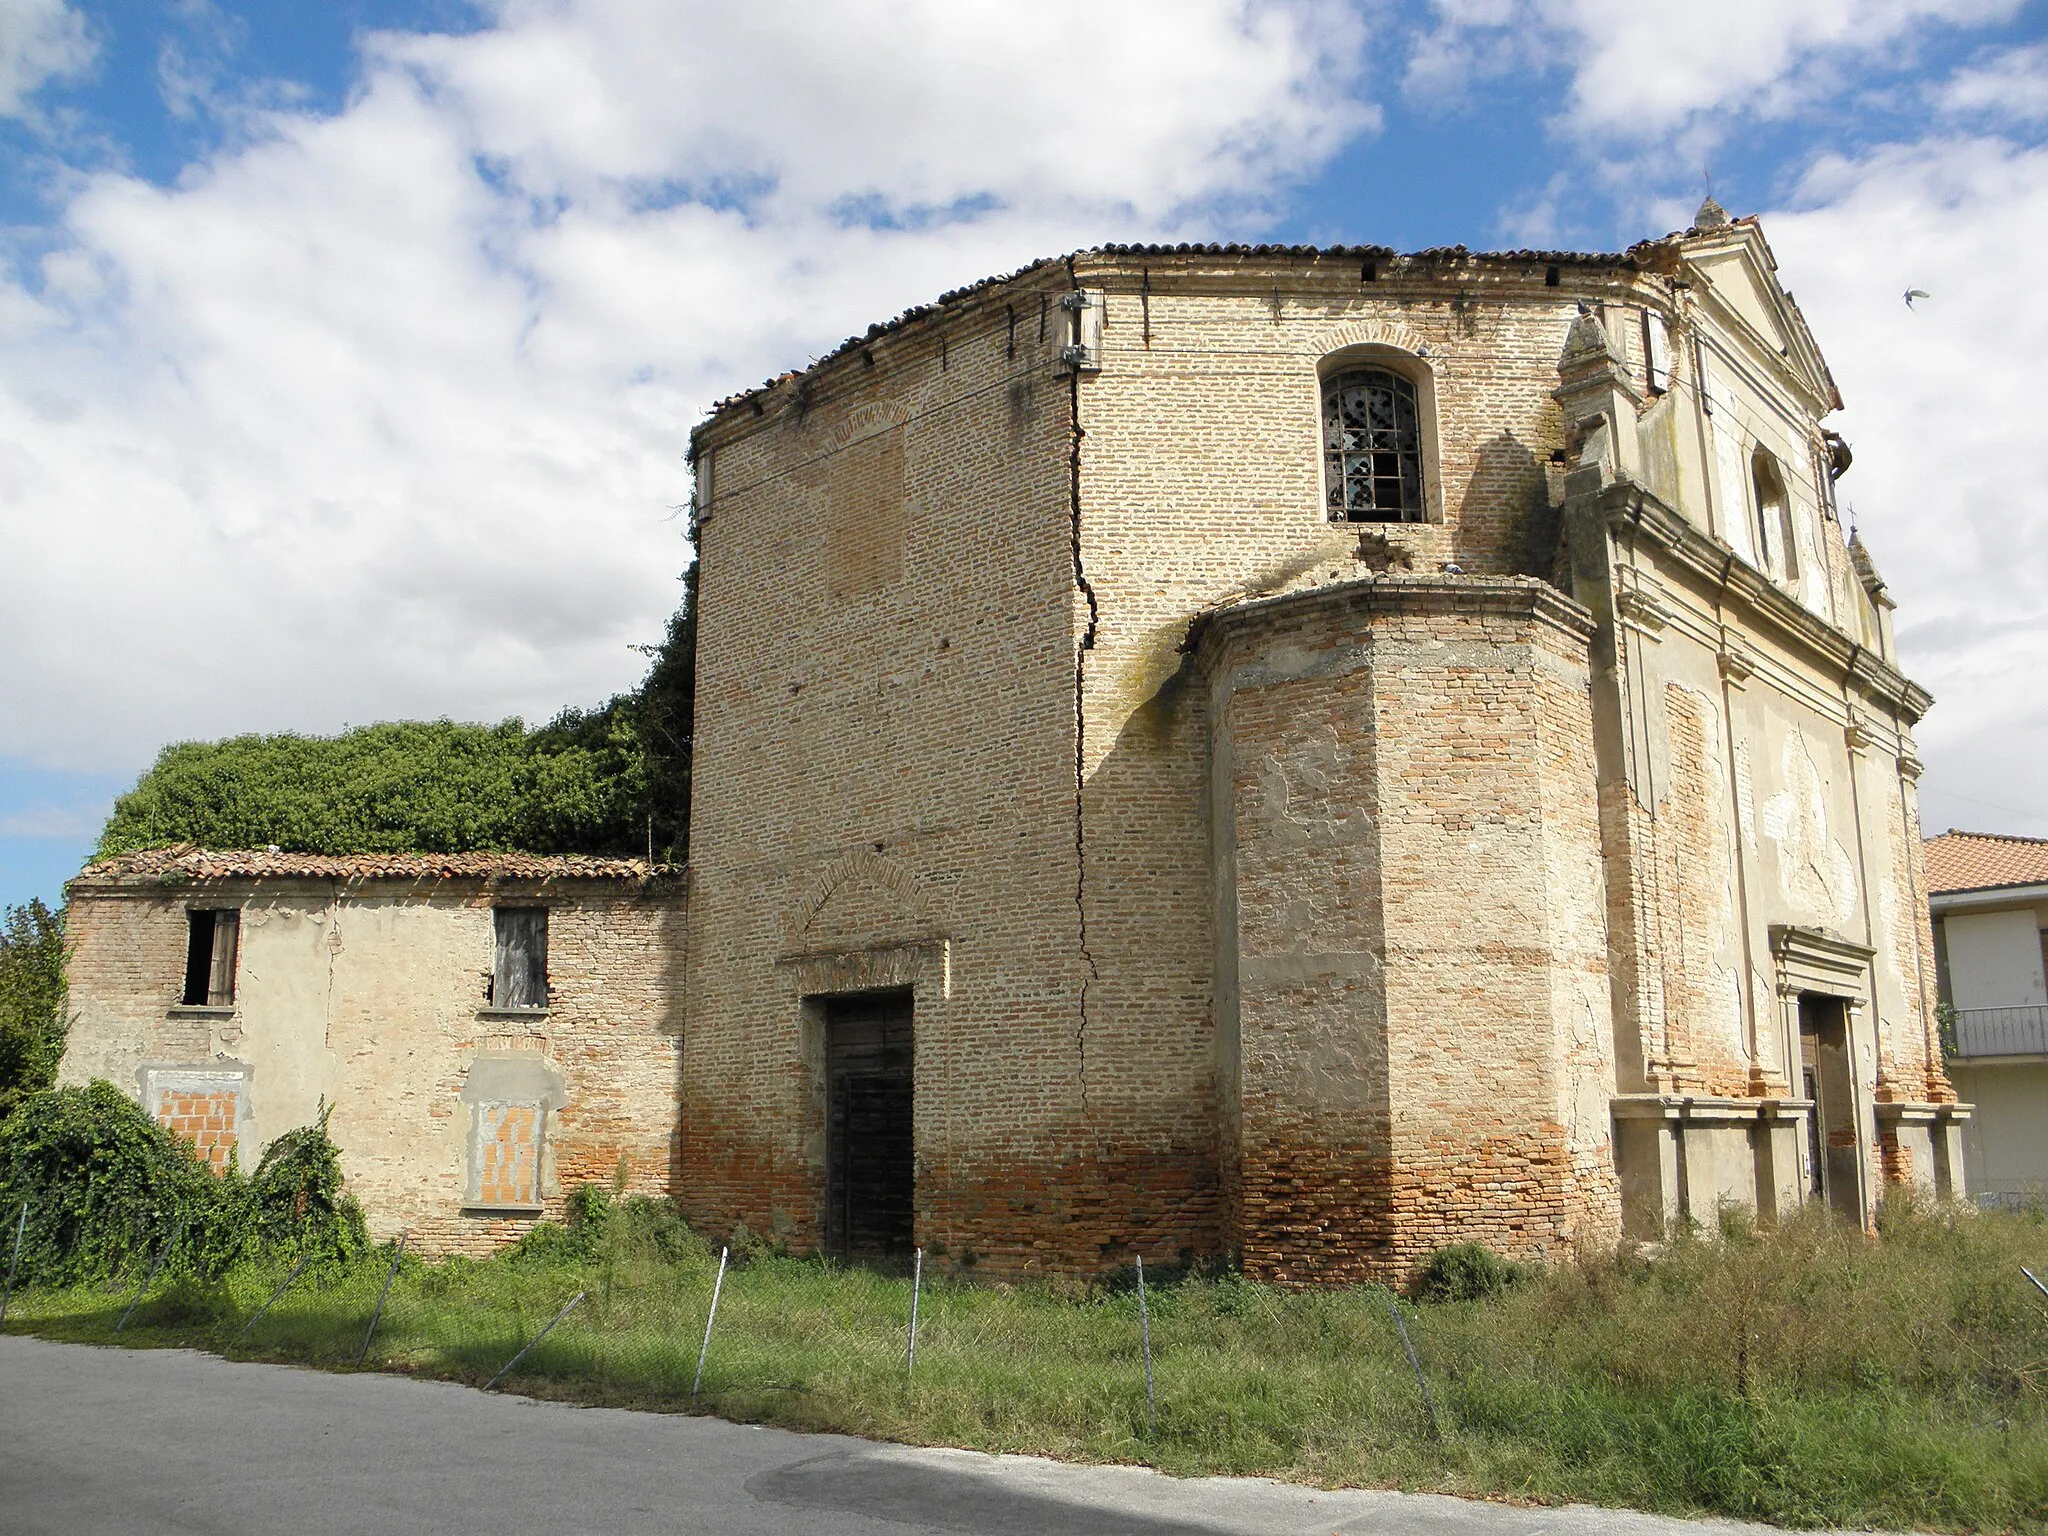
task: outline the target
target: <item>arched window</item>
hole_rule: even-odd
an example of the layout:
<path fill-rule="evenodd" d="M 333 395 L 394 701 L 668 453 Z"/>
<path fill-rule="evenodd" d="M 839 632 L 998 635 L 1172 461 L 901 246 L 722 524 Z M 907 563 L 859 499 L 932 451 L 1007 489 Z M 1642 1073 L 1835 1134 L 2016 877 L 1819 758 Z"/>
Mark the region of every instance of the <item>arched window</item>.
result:
<path fill-rule="evenodd" d="M 1784 580 L 1796 581 L 1799 573 L 1794 535 L 1795 527 L 1783 476 L 1774 457 L 1760 446 L 1752 455 L 1752 473 L 1760 549 L 1767 565 Z"/>
<path fill-rule="evenodd" d="M 1327 511 L 1332 522 L 1421 521 L 1425 519 L 1420 416 L 1415 385 L 1405 377 L 1384 368 L 1357 368 L 1335 373 L 1323 382 L 1323 408 Z"/>

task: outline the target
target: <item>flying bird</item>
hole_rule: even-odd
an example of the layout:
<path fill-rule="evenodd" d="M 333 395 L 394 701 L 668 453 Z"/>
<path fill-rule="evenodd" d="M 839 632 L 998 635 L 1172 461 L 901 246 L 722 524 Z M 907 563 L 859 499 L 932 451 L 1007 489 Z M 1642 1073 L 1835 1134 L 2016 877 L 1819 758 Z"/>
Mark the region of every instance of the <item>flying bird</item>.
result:
<path fill-rule="evenodd" d="M 1909 309 L 1913 308 L 1915 299 L 1924 299 L 1932 297 L 1927 291 L 1909 287 L 1904 294 L 1905 303 Z"/>

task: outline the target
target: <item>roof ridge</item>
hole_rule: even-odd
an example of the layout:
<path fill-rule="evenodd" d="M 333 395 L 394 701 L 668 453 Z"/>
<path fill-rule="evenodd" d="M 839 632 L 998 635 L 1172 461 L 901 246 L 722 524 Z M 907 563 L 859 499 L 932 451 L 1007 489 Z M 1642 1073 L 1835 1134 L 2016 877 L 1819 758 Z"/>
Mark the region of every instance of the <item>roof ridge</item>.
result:
<path fill-rule="evenodd" d="M 275 847 L 211 849 L 187 842 L 151 848 L 129 850 L 90 860 L 75 878 L 85 881 L 128 881 L 179 876 L 189 879 L 323 878 L 332 879 L 425 878 L 527 878 L 652 879 L 676 873 L 684 866 L 652 863 L 642 857 L 599 853 L 541 853 L 519 850 L 310 852 Z"/>
<path fill-rule="evenodd" d="M 1944 837 L 1970 838 L 1991 841 L 2009 842 L 2043 846 L 2048 846 L 2048 837 L 2036 837 L 2019 834 L 2008 834 L 1970 831 L 1956 828 L 1950 828 L 1923 841 L 1932 842 Z"/>

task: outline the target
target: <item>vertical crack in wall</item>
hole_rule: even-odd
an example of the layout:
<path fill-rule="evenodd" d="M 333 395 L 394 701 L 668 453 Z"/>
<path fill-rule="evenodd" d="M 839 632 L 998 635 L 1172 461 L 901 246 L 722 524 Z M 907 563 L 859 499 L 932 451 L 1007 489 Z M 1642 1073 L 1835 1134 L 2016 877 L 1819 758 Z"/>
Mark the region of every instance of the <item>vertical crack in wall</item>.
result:
<path fill-rule="evenodd" d="M 1079 942 L 1084 969 L 1081 981 L 1077 1035 L 1078 1072 L 1081 1107 L 1085 1116 L 1087 1108 L 1087 1033 L 1091 984 L 1100 978 L 1088 937 L 1085 813 L 1085 658 L 1096 642 L 1099 618 L 1098 597 L 1086 574 L 1083 555 L 1081 521 L 1081 452 L 1085 433 L 1079 420 L 1079 367 L 1070 370 L 1070 440 L 1069 463 L 1070 541 L 1073 578 L 1087 605 L 1087 623 L 1075 651 L 1074 702 L 1074 839 L 1076 859 L 1075 888 Z M 1076 290 L 1080 286 L 1068 261 L 1069 276 Z"/>

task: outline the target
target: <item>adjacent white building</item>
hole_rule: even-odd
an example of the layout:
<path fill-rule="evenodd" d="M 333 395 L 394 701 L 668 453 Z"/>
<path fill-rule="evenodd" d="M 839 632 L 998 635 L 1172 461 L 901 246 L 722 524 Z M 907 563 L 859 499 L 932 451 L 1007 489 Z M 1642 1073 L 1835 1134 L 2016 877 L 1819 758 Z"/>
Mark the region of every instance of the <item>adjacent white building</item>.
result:
<path fill-rule="evenodd" d="M 1941 1000 L 1953 1011 L 1953 1042 L 1948 1071 L 1959 1095 L 1977 1106 L 1965 1136 L 1965 1185 L 1971 1196 L 2017 1200 L 2033 1195 L 2048 1197 L 2048 841 L 1950 831 L 1927 841 L 1926 858 Z"/>

